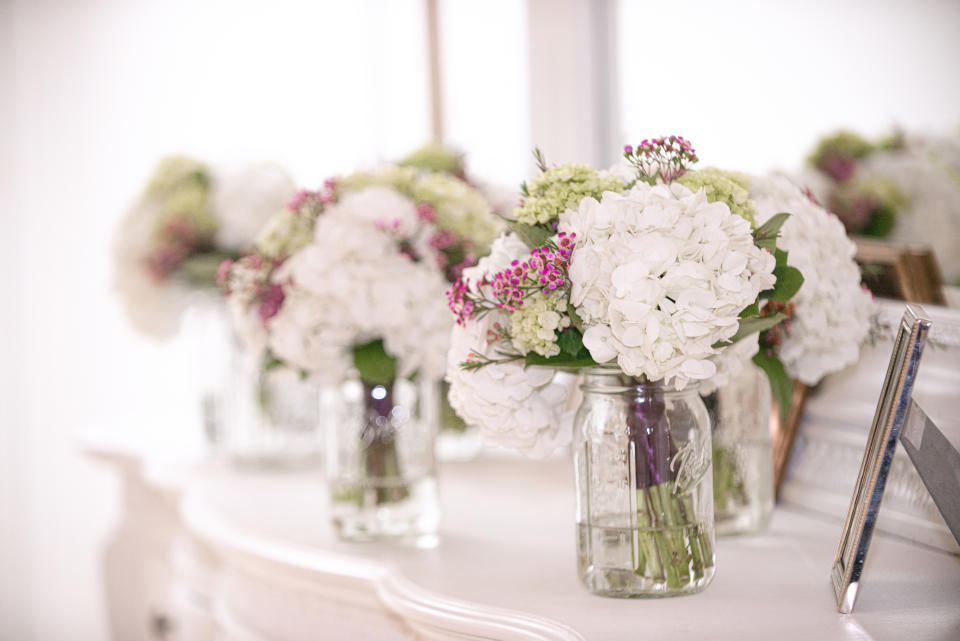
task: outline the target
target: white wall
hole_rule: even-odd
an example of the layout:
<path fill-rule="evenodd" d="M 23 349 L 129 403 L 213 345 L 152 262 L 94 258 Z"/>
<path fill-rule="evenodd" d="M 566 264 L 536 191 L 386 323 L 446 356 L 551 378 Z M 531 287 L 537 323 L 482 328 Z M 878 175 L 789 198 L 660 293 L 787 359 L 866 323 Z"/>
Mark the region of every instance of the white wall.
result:
<path fill-rule="evenodd" d="M 67 2 L 17 0 L 0 4 L 0 185 L 2 189 L 0 343 L 0 638 L 22 641 L 99 640 L 107 638 L 99 572 L 99 551 L 117 516 L 112 475 L 76 454 L 76 435 L 93 428 L 126 433 L 130 439 L 179 440 L 195 420 L 193 399 L 181 373 L 190 361 L 182 339 L 158 345 L 133 334 L 111 292 L 110 240 L 117 221 L 140 190 L 154 163 L 165 153 L 183 150 L 215 163 L 272 160 L 285 164 L 304 185 L 315 185 L 326 175 L 408 151 L 429 137 L 422 10 L 420 0 L 352 2 L 196 2 L 192 0 Z"/>
<path fill-rule="evenodd" d="M 527 15 L 525 2 L 515 0 L 485 0 L 479 1 L 447 0 L 440 3 L 439 19 L 445 140 L 468 153 L 468 168 L 471 174 L 510 188 L 517 187 L 531 167 L 530 108 L 527 44 Z"/>
<path fill-rule="evenodd" d="M 703 163 L 749 171 L 798 168 L 819 137 L 838 127 L 852 127 L 868 135 L 883 133 L 898 124 L 911 129 L 940 131 L 960 128 L 960 2 L 950 0 L 764 0 L 656 2 L 621 0 L 619 24 L 623 143 L 660 135 L 679 134 L 691 139 Z"/>

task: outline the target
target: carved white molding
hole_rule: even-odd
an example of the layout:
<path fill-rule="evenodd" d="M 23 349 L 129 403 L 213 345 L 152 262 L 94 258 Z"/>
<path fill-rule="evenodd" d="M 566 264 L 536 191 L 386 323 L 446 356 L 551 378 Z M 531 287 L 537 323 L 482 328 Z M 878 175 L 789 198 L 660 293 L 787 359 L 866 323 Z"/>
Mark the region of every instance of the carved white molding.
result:
<path fill-rule="evenodd" d="M 446 537 L 437 550 L 423 551 L 384 545 L 348 545 L 338 541 L 325 518 L 320 475 L 254 475 L 205 466 L 181 477 L 180 490 L 141 493 L 136 505 L 128 505 L 119 532 L 135 532 L 126 520 L 156 523 L 144 514 L 165 510 L 163 496 L 178 496 L 168 554 L 159 553 L 167 578 L 155 576 L 154 593 L 167 596 L 171 615 L 166 641 L 303 641 L 321 639 L 396 641 L 414 640 L 617 641 L 629 630 L 643 638 L 702 639 L 718 633 L 748 641 L 775 638 L 789 625 L 802 622 L 807 637 L 835 641 L 874 638 L 874 631 L 886 631 L 886 638 L 933 638 L 960 625 L 954 597 L 960 592 L 960 559 L 882 536 L 874 542 L 872 574 L 878 589 L 864 592 L 857 628 L 838 627 L 826 576 L 841 528 L 788 508 L 777 508 L 769 533 L 717 540 L 721 569 L 714 584 L 700 596 L 643 603 L 593 597 L 577 582 L 573 565 L 572 496 L 569 461 L 512 461 L 491 459 L 450 466 L 445 475 Z M 130 596 L 142 588 L 140 582 L 112 583 L 107 598 L 111 608 L 136 622 L 144 621 Z M 125 476 L 125 481 L 155 488 L 156 474 Z M 131 555 L 129 572 L 153 557 Z M 124 636 L 118 632 L 114 641 L 162 637 Z"/>
<path fill-rule="evenodd" d="M 207 509 L 202 501 L 186 498 L 182 508 L 184 527 L 194 542 L 181 548 L 215 560 L 217 577 L 209 608 L 220 638 L 280 641 L 305 641 L 316 638 L 318 629 L 335 638 L 378 641 L 493 639 L 505 641 L 585 641 L 581 635 L 563 624 L 538 616 L 461 601 L 425 589 L 406 579 L 387 562 L 379 563 L 290 544 L 273 542 L 233 528 Z M 185 572 L 177 580 L 189 582 L 190 561 L 181 561 Z"/>

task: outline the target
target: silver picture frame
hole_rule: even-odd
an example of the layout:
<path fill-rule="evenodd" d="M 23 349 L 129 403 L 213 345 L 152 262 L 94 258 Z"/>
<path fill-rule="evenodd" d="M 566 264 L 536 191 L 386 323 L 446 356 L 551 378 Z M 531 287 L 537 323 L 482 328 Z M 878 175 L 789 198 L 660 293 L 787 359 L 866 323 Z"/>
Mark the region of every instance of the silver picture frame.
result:
<path fill-rule="evenodd" d="M 919 305 L 907 305 L 900 323 L 851 501 L 846 517 L 831 574 L 838 610 L 842 613 L 852 612 L 856 599 L 864 564 L 878 515 L 887 477 L 901 431 L 906 420 L 922 354 L 932 322 Z"/>

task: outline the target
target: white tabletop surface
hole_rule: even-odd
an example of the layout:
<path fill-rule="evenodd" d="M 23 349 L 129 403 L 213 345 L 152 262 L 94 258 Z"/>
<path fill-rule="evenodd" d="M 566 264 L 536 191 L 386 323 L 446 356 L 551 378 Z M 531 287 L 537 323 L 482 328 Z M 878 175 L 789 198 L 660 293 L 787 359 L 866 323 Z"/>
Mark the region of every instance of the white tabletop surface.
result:
<path fill-rule="evenodd" d="M 203 469 L 187 483 L 191 510 L 268 543 L 287 545 L 303 554 L 336 554 L 366 559 L 395 568 L 400 574 L 423 588 L 461 600 L 542 616 L 568 625 L 590 641 L 633 639 L 842 640 L 960 640 L 960 558 L 881 535 L 874 536 L 855 612 L 851 615 L 838 615 L 829 576 L 842 525 L 794 509 L 778 508 L 769 531 L 761 535 L 718 540 L 718 569 L 714 583 L 699 595 L 657 600 L 620 600 L 591 596 L 578 582 L 575 562 L 572 469 L 567 460 L 532 461 L 484 459 L 470 463 L 447 463 L 440 469 L 444 519 L 440 546 L 431 550 L 339 542 L 326 516 L 326 494 L 321 473 L 236 473 L 221 468 Z"/>

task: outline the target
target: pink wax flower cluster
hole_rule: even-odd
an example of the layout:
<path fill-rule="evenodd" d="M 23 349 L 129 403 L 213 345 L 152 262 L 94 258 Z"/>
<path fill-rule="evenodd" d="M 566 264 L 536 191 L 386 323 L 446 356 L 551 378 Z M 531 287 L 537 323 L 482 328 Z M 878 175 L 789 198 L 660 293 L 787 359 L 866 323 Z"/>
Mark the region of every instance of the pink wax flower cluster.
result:
<path fill-rule="evenodd" d="M 672 136 L 650 139 L 645 139 L 635 147 L 627 144 L 624 148 L 624 158 L 638 169 L 640 173 L 653 181 L 659 180 L 664 183 L 669 183 L 683 175 L 689 166 L 699 161 L 694 149 L 689 141 L 680 136 Z"/>
<path fill-rule="evenodd" d="M 301 213 L 310 206 L 315 206 L 319 205 L 320 207 L 334 203 L 337 199 L 336 191 L 337 187 L 337 177 L 330 177 L 325 180 L 322 188 L 318 190 L 309 190 L 303 189 L 299 190 L 290 198 L 286 204 L 286 208 L 294 212 Z"/>
<path fill-rule="evenodd" d="M 456 280 L 447 294 L 449 307 L 454 314 L 459 325 L 463 325 L 473 317 L 475 311 L 497 309 L 512 313 L 523 306 L 526 299 L 533 294 L 558 292 L 568 284 L 568 271 L 576 234 L 562 232 L 557 235 L 555 242 L 531 250 L 529 257 L 523 261 L 515 259 L 508 268 L 490 275 L 484 275 L 478 285 L 489 288 L 492 296 L 488 298 L 472 292 L 468 282 L 461 278 Z"/>
<path fill-rule="evenodd" d="M 388 220 L 378 219 L 374 223 L 378 230 L 393 235 L 399 249 L 415 263 L 429 258 L 442 271 L 448 282 L 457 281 L 464 269 L 477 264 L 477 257 L 473 250 L 473 242 L 470 238 L 462 237 L 452 230 L 438 226 L 434 206 L 427 202 L 416 203 L 417 227 L 411 232 L 400 219 Z M 426 244 L 422 243 L 420 239 L 426 239 Z"/>
<path fill-rule="evenodd" d="M 188 216 L 178 216 L 161 226 L 156 235 L 156 244 L 145 258 L 147 273 L 156 281 L 162 281 L 166 278 L 189 256 L 201 245 L 209 243 L 210 238 L 204 238 L 199 234 L 193 221 Z"/>
<path fill-rule="evenodd" d="M 227 296 L 240 295 L 251 305 L 256 306 L 258 316 L 264 324 L 278 313 L 285 297 L 283 284 L 271 281 L 274 271 L 283 263 L 285 259 L 268 259 L 256 253 L 250 253 L 236 260 L 226 258 L 217 269 L 217 281 Z"/>

